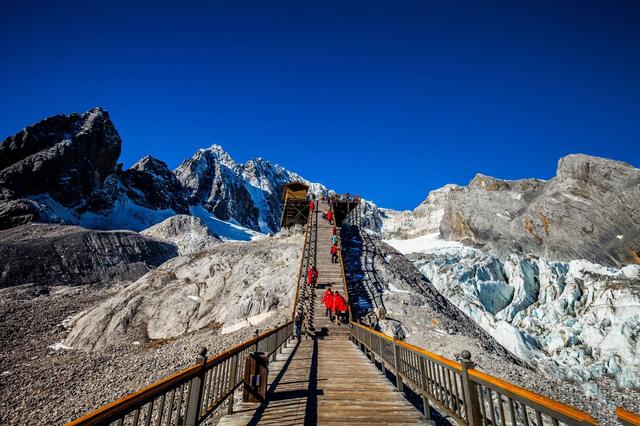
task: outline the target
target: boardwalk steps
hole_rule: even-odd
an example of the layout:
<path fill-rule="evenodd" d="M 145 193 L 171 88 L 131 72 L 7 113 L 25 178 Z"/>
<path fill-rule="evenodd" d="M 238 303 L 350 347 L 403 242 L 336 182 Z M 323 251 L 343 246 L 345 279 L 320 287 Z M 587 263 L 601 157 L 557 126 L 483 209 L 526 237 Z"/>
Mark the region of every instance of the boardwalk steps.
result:
<path fill-rule="evenodd" d="M 237 404 L 233 414 L 222 418 L 218 425 L 274 424 L 281 425 L 310 424 L 412 424 L 426 424 L 420 412 L 404 398 L 386 378 L 349 339 L 350 329 L 348 324 L 339 325 L 330 321 L 325 315 L 325 309 L 321 301 L 328 283 L 342 293 L 344 287 L 341 263 L 331 263 L 330 249 L 333 225 L 321 217 L 328 209 L 327 203 L 319 202 L 317 213 L 317 250 L 315 254 L 315 264 L 318 270 L 318 287 L 308 293 L 310 299 L 308 308 L 312 313 L 309 332 L 301 341 L 293 340 L 287 343 L 287 347 L 270 366 L 269 379 L 269 390 L 267 401 L 262 404 Z"/>

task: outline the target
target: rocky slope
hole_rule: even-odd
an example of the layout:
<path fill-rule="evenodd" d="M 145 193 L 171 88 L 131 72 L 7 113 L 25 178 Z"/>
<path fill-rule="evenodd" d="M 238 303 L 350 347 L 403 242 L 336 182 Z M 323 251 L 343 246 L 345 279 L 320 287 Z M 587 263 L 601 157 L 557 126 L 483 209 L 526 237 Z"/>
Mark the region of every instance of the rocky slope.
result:
<path fill-rule="evenodd" d="M 295 289 L 294 283 L 298 270 L 302 238 L 300 234 L 284 238 L 268 238 L 245 243 L 226 243 L 196 254 L 174 258 L 144 276 L 98 306 L 76 318 L 65 344 L 70 347 L 82 349 L 93 349 L 129 339 L 141 330 L 151 339 L 166 339 L 209 327 L 223 327 L 223 333 L 263 321 L 281 309 L 289 309 Z"/>
<path fill-rule="evenodd" d="M 571 155 L 559 161 L 557 176 L 547 181 L 532 179 L 509 181 L 478 175 L 466 187 L 448 186 L 434 192 L 413 212 L 381 211 L 385 217 L 380 232 L 389 243 L 407 256 L 438 291 L 518 357 L 556 377 L 583 383 L 587 393 L 600 397 L 598 386 L 613 377 L 619 387 L 640 388 L 640 372 L 638 368 L 640 321 L 640 267 L 631 265 L 620 268 L 623 264 L 638 263 L 635 254 L 639 243 L 640 222 L 636 212 L 640 210 L 640 170 L 621 162 L 582 155 Z"/>
<path fill-rule="evenodd" d="M 172 244 L 145 237 L 133 232 L 111 232 L 87 230 L 79 227 L 50 224 L 38 224 L 34 223 L 0 231 L 0 287 L 14 286 L 24 284 L 35 284 L 49 286 L 87 284 L 136 279 L 167 260 L 177 255 L 177 248 Z"/>
<path fill-rule="evenodd" d="M 468 186 L 451 191 L 448 197 L 440 230 L 446 239 L 463 240 L 487 248 L 499 255 L 515 252 L 530 253 L 552 259 L 568 261 L 575 259 L 586 259 L 593 262 L 614 266 L 640 261 L 640 170 L 622 162 L 584 155 L 571 155 L 560 159 L 556 176 L 548 181 L 529 179 L 517 181 L 506 181 L 479 175 L 474 178 Z"/>
<path fill-rule="evenodd" d="M 145 230 L 139 234 L 155 239 L 169 242 L 177 246 L 179 255 L 187 255 L 196 253 L 213 247 L 221 242 L 220 238 L 216 237 L 201 219 L 197 217 L 186 215 L 177 215 L 169 218 L 164 221 Z"/>
<path fill-rule="evenodd" d="M 619 266 L 640 261 L 640 170 L 623 162 L 579 154 L 562 157 L 558 164 L 557 175 L 548 181 L 537 179 L 503 180 L 479 174 L 466 186 L 449 185 L 431 192 L 425 201 L 413 211 L 404 212 L 382 209 L 383 223 L 376 231 L 386 239 L 404 240 L 429 235 L 441 235 L 444 239 L 463 242 L 467 245 L 483 249 L 499 257 L 514 253 L 531 254 L 551 259 L 566 261 L 581 259 L 610 266 Z"/>

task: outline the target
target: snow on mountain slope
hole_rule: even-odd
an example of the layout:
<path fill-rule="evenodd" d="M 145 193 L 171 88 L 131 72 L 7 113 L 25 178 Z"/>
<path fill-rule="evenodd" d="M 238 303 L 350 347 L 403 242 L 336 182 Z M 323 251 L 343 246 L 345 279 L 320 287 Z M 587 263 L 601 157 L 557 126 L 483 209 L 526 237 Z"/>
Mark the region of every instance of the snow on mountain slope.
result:
<path fill-rule="evenodd" d="M 179 255 L 186 255 L 209 249 L 222 242 L 221 238 L 217 237 L 205 224 L 200 218 L 188 215 L 175 215 L 154 226 L 144 230 L 140 234 L 160 240 L 171 242 L 177 246 Z"/>
<path fill-rule="evenodd" d="M 456 185 L 450 184 L 438 189 L 431 191 L 422 203 L 412 211 L 398 211 L 390 209 L 380 209 L 383 220 L 380 232 L 383 238 L 388 239 L 408 239 L 433 234 L 439 234 L 440 224 L 444 215 L 444 210 L 447 196 L 451 190 L 459 187 Z"/>
<path fill-rule="evenodd" d="M 201 206 L 191 206 L 190 211 L 191 215 L 200 219 L 208 228 L 212 233 L 224 241 L 248 241 L 264 237 L 265 235 L 244 227 L 233 221 L 228 222 L 220 220 Z"/>
<path fill-rule="evenodd" d="M 493 257 L 482 251 L 440 239 L 433 236 L 404 241 L 387 240 L 388 243 L 404 253 L 449 301 L 453 303 L 513 353 L 552 374 L 573 380 L 586 381 L 613 376 L 621 387 L 640 388 L 640 266 L 632 265 L 620 269 L 598 265 L 582 260 L 559 262 L 532 256 L 511 255 L 504 259 Z"/>
<path fill-rule="evenodd" d="M 244 164 L 238 164 L 219 144 L 212 147 L 198 150 L 194 156 L 184 162 L 174 171 L 177 178 L 187 190 L 190 205 L 201 205 L 219 219 L 227 221 L 234 221 L 245 227 L 264 233 L 275 233 L 279 228 L 282 207 L 281 196 L 285 184 L 294 181 L 301 181 L 311 184 L 311 191 L 318 193 L 325 189 L 323 185 L 310 183 L 299 175 L 285 169 L 281 166 L 259 158 L 250 160 Z"/>

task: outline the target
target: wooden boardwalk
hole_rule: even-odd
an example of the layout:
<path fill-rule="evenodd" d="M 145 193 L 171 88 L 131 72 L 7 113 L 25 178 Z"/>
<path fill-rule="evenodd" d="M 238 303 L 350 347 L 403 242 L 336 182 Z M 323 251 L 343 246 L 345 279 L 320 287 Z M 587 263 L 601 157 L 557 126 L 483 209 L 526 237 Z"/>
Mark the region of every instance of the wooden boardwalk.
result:
<path fill-rule="evenodd" d="M 332 264 L 330 252 L 332 232 L 332 226 L 320 216 L 318 220 L 317 239 L 317 249 L 318 287 L 312 295 L 313 312 L 309 312 L 316 336 L 290 341 L 282 354 L 278 354 L 276 360 L 269 364 L 269 389 L 266 402 L 259 404 L 242 403 L 236 406 L 234 414 L 223 417 L 218 425 L 245 425 L 249 424 L 280 425 L 320 424 L 333 425 L 360 425 L 383 424 L 406 425 L 425 424 L 421 413 L 404 398 L 386 378 L 349 339 L 349 325 L 337 325 L 325 317 L 325 310 L 321 302 L 327 284 L 334 283 L 333 288 L 343 293 L 343 279 L 340 264 Z M 327 204 L 321 201 L 318 210 L 321 216 L 327 209 Z"/>

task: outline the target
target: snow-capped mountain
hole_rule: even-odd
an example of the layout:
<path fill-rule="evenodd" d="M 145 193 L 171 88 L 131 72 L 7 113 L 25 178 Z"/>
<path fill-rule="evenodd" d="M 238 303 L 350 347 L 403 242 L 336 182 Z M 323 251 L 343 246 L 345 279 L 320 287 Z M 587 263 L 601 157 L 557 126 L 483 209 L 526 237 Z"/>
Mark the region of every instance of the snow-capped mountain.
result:
<path fill-rule="evenodd" d="M 261 158 L 252 159 L 244 164 L 237 163 L 218 145 L 198 150 L 193 157 L 184 161 L 174 172 L 163 162 L 148 155 L 126 170 L 116 163 L 121 147 L 121 140 L 107 112 L 98 107 L 83 114 L 57 115 L 30 126 L 0 144 L 0 230 L 31 222 L 40 222 L 79 225 L 88 228 L 105 230 L 120 229 L 140 231 L 178 214 L 191 214 L 201 219 L 224 239 L 249 239 L 257 233 L 273 233 L 278 231 L 282 208 L 281 197 L 284 184 L 293 181 L 307 181 L 299 175 Z M 325 187 L 311 183 L 311 190 L 319 193 Z"/>
<path fill-rule="evenodd" d="M 207 149 L 201 149 L 191 158 L 183 162 L 175 171 L 176 176 L 186 190 L 189 204 L 202 206 L 221 220 L 234 221 L 247 228 L 266 233 L 272 233 L 278 231 L 282 210 L 281 196 L 285 184 L 294 181 L 308 182 L 299 175 L 285 169 L 281 166 L 259 158 L 253 159 L 244 164 L 236 163 L 220 145 L 214 145 Z M 325 188 L 317 184 L 312 184 L 312 190 L 318 191 Z"/>

